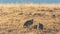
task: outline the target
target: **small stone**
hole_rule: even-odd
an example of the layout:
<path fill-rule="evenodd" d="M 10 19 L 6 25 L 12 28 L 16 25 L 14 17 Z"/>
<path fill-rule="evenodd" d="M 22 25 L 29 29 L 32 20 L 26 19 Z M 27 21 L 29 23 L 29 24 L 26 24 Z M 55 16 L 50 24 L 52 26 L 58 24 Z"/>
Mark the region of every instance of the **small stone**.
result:
<path fill-rule="evenodd" d="M 12 32 L 14 30 L 8 30 L 8 32 Z"/>
<path fill-rule="evenodd" d="M 53 12 L 53 10 L 49 10 L 49 12 Z"/>
<path fill-rule="evenodd" d="M 23 15 L 23 13 L 19 13 L 18 15 Z"/>
<path fill-rule="evenodd" d="M 56 15 L 52 15 L 53 18 L 56 18 Z"/>

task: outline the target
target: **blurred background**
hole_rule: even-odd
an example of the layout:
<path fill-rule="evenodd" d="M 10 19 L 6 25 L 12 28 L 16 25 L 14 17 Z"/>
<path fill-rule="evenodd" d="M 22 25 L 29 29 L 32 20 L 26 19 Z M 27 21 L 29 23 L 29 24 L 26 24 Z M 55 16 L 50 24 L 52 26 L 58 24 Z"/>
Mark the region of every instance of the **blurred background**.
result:
<path fill-rule="evenodd" d="M 38 4 L 45 3 L 49 4 L 54 3 L 55 4 L 60 3 L 60 0 L 0 0 L 0 4 L 5 4 L 14 3 L 12 4 L 21 3 L 37 3 Z"/>
<path fill-rule="evenodd" d="M 0 4 L 4 4 L 15 3 L 13 4 L 20 3 L 35 3 L 39 4 L 44 3 L 48 3 L 46 4 L 51 3 L 49 4 L 54 3 L 55 4 L 60 3 L 60 0 L 0 0 Z"/>

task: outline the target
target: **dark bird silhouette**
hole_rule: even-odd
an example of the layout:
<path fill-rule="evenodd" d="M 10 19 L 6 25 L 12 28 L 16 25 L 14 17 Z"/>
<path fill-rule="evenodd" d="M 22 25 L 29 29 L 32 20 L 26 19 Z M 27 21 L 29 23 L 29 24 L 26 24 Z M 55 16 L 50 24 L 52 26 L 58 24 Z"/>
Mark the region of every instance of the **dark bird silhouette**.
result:
<path fill-rule="evenodd" d="M 39 29 L 43 30 L 43 24 L 39 23 L 37 26 L 37 29 L 41 30 Z"/>
<path fill-rule="evenodd" d="M 33 24 L 33 19 L 31 20 L 29 20 L 25 22 L 23 26 L 26 27 L 27 27 Z"/>

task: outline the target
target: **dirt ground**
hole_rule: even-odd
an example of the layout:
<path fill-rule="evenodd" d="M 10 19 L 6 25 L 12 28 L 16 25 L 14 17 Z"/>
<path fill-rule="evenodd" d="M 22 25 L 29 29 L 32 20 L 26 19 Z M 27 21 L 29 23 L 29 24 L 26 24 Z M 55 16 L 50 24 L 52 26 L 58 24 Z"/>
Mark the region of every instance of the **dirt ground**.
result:
<path fill-rule="evenodd" d="M 60 5 L 38 5 L 30 4 L 32 5 L 27 4 L 29 5 L 25 4 L 27 5 L 0 5 L 0 34 L 60 34 L 60 6 L 59 8 Z M 25 21 L 33 19 L 33 23 L 32 26 L 31 26 L 28 28 L 24 28 L 23 26 L 25 22 Z M 38 24 L 39 23 L 43 24 L 43 28 L 45 28 L 43 30 L 39 30 L 32 27 L 34 25 Z"/>

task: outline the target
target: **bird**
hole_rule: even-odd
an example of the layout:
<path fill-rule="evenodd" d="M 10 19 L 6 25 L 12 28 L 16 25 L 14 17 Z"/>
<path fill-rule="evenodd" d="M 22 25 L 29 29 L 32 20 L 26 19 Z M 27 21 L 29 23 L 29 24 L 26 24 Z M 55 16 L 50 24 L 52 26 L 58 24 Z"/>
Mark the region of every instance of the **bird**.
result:
<path fill-rule="evenodd" d="M 23 26 L 26 27 L 27 27 L 33 24 L 33 19 L 26 21 Z"/>
<path fill-rule="evenodd" d="M 39 23 L 37 25 L 37 29 L 39 30 L 43 30 L 43 24 Z"/>

